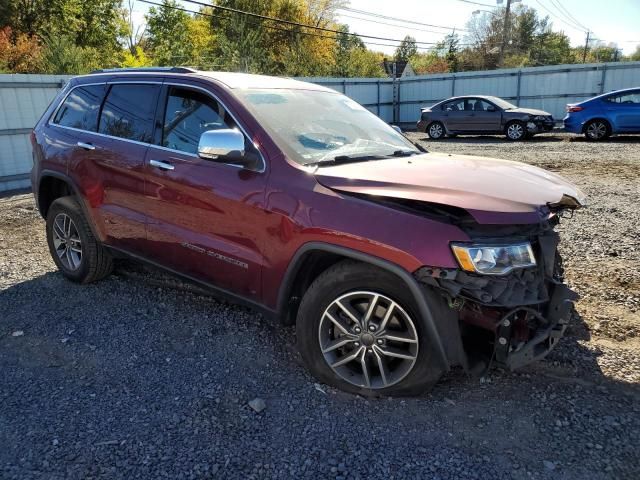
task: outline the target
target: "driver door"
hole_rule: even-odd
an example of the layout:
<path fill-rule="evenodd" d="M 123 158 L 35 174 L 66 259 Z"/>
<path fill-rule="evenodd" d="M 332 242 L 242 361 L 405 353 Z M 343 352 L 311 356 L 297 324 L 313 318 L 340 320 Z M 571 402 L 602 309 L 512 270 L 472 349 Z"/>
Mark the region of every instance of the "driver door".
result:
<path fill-rule="evenodd" d="M 250 299 L 258 299 L 260 292 L 266 217 L 264 209 L 264 197 L 266 177 L 264 160 L 259 161 L 260 169 L 252 170 L 200 158 L 196 153 L 201 133 L 208 130 L 241 128 L 225 107 L 212 95 L 201 88 L 187 85 L 164 85 L 155 144 L 149 148 L 145 164 L 146 172 L 145 190 L 148 216 L 147 235 L 152 260 L 179 273 L 214 284 L 219 287 Z M 245 147 L 247 154 L 260 155 L 245 134 Z"/>

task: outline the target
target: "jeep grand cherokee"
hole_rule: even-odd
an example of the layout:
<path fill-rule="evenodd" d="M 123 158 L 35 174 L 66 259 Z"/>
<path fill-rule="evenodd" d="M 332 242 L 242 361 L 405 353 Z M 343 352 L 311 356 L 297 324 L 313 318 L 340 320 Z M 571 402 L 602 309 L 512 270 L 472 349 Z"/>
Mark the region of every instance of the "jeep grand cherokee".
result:
<path fill-rule="evenodd" d="M 520 163 L 470 156 L 427 153 L 356 102 L 330 89 L 290 79 L 231 73 L 207 72 L 175 68 L 102 71 L 72 79 L 49 107 L 33 131 L 33 189 L 41 215 L 46 219 L 46 234 L 51 255 L 62 274 L 74 282 L 91 283 L 110 274 L 115 256 L 133 257 L 210 286 L 220 294 L 241 301 L 285 323 L 295 323 L 298 346 L 307 367 L 319 380 L 349 391 L 367 394 L 414 394 L 425 390 L 453 365 L 472 371 L 485 368 L 491 361 L 512 369 L 545 356 L 563 333 L 575 295 L 564 285 L 555 228 L 563 212 L 574 210 L 584 202 L 583 193 L 554 173 Z"/>

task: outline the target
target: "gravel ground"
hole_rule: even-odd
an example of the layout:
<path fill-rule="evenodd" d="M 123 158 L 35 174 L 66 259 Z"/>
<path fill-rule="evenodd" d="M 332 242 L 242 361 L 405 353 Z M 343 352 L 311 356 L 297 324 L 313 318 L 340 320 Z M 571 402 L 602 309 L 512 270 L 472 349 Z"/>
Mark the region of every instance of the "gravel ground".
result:
<path fill-rule="evenodd" d="M 520 160 L 559 172 L 577 183 L 589 196 L 592 205 L 561 225 L 568 281 L 583 297 L 568 334 L 548 359 L 514 374 L 495 369 L 480 380 L 453 371 L 430 393 L 418 398 L 366 400 L 319 385 L 303 370 L 294 348 L 294 329 L 271 324 L 249 310 L 220 302 L 190 285 L 129 262 L 120 262 L 114 275 L 99 283 L 82 287 L 64 280 L 55 269 L 46 249 L 43 224 L 29 195 L 17 195 L 0 200 L 0 478 L 124 478 L 315 478 L 554 479 L 640 479 L 640 354 L 640 274 L 639 269 L 640 137 L 624 137 L 596 145 L 560 134 L 539 136 L 530 142 L 514 144 L 497 137 L 467 138 L 433 142 L 412 134 L 433 150 Z"/>

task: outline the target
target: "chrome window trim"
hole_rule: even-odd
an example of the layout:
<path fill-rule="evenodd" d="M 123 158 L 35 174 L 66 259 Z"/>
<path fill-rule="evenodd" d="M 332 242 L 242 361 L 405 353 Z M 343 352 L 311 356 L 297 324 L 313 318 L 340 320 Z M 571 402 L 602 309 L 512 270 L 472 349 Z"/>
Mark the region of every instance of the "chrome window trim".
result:
<path fill-rule="evenodd" d="M 188 89 L 190 88 L 201 91 L 219 103 L 232 118 L 245 137 L 251 142 L 258 152 L 262 164 L 260 169 L 249 169 L 237 164 L 227 163 L 218 163 L 224 165 L 263 174 L 266 170 L 266 162 L 261 151 L 253 142 L 243 126 L 229 109 L 224 102 L 219 99 L 215 94 L 202 87 L 173 81 L 165 82 L 132 79 L 123 81 L 110 81 L 87 83 L 76 85 L 69 89 L 59 103 L 47 122 L 47 126 L 96 135 L 107 138 L 155 148 L 207 161 L 201 158 L 196 154 L 173 149 L 152 143 L 138 141 L 77 128 L 60 125 L 53 122 L 58 111 L 72 92 L 77 88 L 85 86 L 100 85 L 133 84 L 152 84 L 176 86 Z"/>
<path fill-rule="evenodd" d="M 247 169 L 247 170 L 259 173 L 264 173 L 266 170 L 266 162 L 262 153 L 258 147 L 254 143 L 242 125 L 226 105 L 223 101 L 222 101 L 213 93 L 202 87 L 173 81 L 164 82 L 164 85 L 175 86 L 189 89 L 189 88 L 201 91 L 219 103 L 232 118 L 247 140 L 251 143 L 259 154 L 262 165 L 260 169 Z M 178 153 L 192 155 L 198 158 L 201 158 L 199 156 L 185 152 L 154 144 L 155 147 Z M 224 164 L 236 167 L 243 168 L 242 166 L 235 164 Z"/>

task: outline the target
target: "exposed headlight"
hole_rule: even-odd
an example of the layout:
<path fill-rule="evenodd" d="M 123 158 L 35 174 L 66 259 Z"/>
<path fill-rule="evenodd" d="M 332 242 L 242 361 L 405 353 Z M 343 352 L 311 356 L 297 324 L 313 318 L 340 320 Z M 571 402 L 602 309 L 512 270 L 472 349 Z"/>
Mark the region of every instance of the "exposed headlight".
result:
<path fill-rule="evenodd" d="M 533 117 L 533 120 L 538 121 L 544 121 L 548 118 L 546 116 L 538 115 Z"/>
<path fill-rule="evenodd" d="M 489 275 L 502 275 L 507 273 L 514 269 L 535 266 L 536 262 L 530 243 L 525 243 L 510 245 L 484 245 L 452 244 L 451 247 L 456 258 L 462 269 L 466 271 Z"/>

